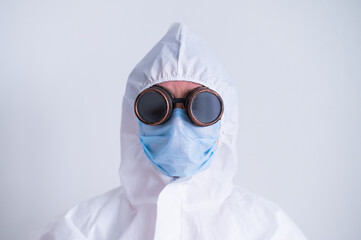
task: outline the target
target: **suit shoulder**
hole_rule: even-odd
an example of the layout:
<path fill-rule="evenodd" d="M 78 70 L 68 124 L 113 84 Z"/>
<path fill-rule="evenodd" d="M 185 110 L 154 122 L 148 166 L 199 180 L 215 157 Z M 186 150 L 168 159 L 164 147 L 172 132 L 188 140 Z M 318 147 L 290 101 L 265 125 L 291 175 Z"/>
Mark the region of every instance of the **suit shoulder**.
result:
<path fill-rule="evenodd" d="M 118 203 L 123 200 L 122 187 L 118 187 L 79 203 L 71 208 L 66 212 L 60 215 L 59 215 L 43 228 L 33 232 L 29 238 L 33 240 L 61 240 L 65 239 L 72 240 L 87 240 L 86 236 L 89 231 L 97 222 L 101 218 L 106 217 L 113 208 L 120 204 Z"/>
<path fill-rule="evenodd" d="M 259 232 L 264 232 L 273 236 L 274 237 L 269 239 L 292 240 L 306 240 L 306 238 L 290 217 L 275 203 L 261 196 L 242 187 L 236 186 L 233 191 L 230 198 L 231 204 L 235 210 L 240 216 L 242 222 L 255 228 Z"/>

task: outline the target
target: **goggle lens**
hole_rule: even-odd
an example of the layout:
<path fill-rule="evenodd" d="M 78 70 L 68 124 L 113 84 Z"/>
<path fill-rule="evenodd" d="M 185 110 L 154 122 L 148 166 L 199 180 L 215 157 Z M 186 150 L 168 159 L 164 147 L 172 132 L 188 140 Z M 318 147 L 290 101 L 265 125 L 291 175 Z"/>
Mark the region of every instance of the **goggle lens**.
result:
<path fill-rule="evenodd" d="M 139 115 L 143 121 L 152 124 L 159 122 L 163 119 L 167 111 L 167 103 L 163 96 L 160 93 L 153 91 L 149 92 L 146 92 L 139 98 L 137 106 L 137 110 Z"/>
<path fill-rule="evenodd" d="M 193 117 L 200 122 L 208 124 L 213 122 L 214 121 L 218 118 L 222 111 L 221 107 L 222 107 L 221 103 L 217 96 L 214 94 L 210 92 L 199 92 L 193 100 L 191 107 Z"/>

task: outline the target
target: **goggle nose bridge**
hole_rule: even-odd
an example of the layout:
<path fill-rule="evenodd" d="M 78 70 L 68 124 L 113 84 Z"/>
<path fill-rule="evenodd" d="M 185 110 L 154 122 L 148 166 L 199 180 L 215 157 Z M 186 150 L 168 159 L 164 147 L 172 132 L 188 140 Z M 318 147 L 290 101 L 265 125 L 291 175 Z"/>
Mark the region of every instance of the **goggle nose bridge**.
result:
<path fill-rule="evenodd" d="M 184 106 L 181 108 L 186 109 L 186 106 L 187 98 L 176 98 L 172 97 L 172 101 L 173 107 L 174 108 L 176 104 L 181 104 Z"/>
<path fill-rule="evenodd" d="M 173 98 L 173 101 L 171 102 L 176 103 L 185 103 L 186 102 L 186 98 Z"/>

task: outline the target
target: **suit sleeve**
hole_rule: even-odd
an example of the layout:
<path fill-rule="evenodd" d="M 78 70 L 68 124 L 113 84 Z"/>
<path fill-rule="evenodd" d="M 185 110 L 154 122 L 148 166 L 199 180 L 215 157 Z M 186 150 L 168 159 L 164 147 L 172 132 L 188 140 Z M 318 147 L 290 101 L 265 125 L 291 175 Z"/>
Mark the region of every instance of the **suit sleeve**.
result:
<path fill-rule="evenodd" d="M 87 240 L 87 239 L 79 230 L 74 224 L 71 219 L 69 219 L 65 216 L 62 218 L 57 220 L 45 227 L 45 228 L 32 233 L 31 237 L 30 235 L 30 240 Z"/>
<path fill-rule="evenodd" d="M 278 226 L 272 236 L 270 236 L 270 240 L 307 240 L 307 239 L 300 229 L 298 227 L 289 217 L 283 210 L 279 209 L 276 213 L 276 217 Z"/>

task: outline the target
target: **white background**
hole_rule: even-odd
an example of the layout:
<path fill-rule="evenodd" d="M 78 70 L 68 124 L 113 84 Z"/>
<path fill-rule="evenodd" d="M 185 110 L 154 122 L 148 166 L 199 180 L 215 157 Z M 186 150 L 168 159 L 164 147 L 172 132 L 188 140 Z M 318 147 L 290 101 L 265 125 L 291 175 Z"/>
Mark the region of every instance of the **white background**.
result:
<path fill-rule="evenodd" d="M 36 0 L 32 1 L 0 0 L 0 240 L 23 240 L 33 230 L 41 227 L 73 205 L 119 185 L 118 169 L 120 160 L 120 125 L 121 101 L 128 75 L 135 65 L 164 34 L 172 22 L 183 22 L 189 29 L 202 37 L 212 46 L 233 79 L 239 92 L 240 108 L 239 152 L 239 168 L 236 183 L 278 204 L 296 223 L 309 239 L 322 240 L 361 240 L 361 7 L 361 1 L 308 0 L 304 1 L 173 1 L 124 1 Z"/>

